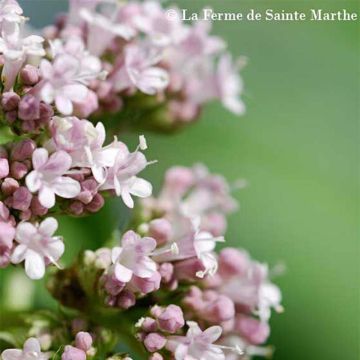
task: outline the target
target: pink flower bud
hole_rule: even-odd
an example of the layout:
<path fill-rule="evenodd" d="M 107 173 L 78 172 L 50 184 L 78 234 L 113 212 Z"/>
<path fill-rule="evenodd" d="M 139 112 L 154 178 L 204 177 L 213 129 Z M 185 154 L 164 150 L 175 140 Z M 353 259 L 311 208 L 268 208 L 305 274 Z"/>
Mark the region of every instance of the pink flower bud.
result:
<path fill-rule="evenodd" d="M 249 259 L 246 253 L 234 248 L 225 248 L 220 252 L 218 261 L 219 267 L 219 273 L 223 276 L 228 276 L 239 275 L 244 274 L 247 270 L 249 266 Z"/>
<path fill-rule="evenodd" d="M 155 305 L 150 309 L 150 313 L 153 317 L 157 318 L 161 315 L 164 310 L 163 308 L 157 305 Z"/>
<path fill-rule="evenodd" d="M 53 107 L 45 103 L 41 102 L 40 105 L 40 122 L 45 124 L 46 123 L 50 121 L 51 117 L 53 117 L 54 113 Z"/>
<path fill-rule="evenodd" d="M 258 345 L 264 343 L 267 339 L 270 333 L 270 328 L 268 324 L 260 321 L 256 319 L 249 316 L 240 316 L 236 318 L 235 326 L 235 330 L 241 334 L 247 341 L 254 345 Z"/>
<path fill-rule="evenodd" d="M 9 249 L 10 250 L 12 246 L 14 237 L 15 237 L 15 228 L 11 223 L 7 222 L 0 222 L 0 247 L 4 247 Z"/>
<path fill-rule="evenodd" d="M 19 187 L 19 182 L 12 178 L 6 178 L 1 185 L 1 190 L 4 195 L 8 196 L 13 194 Z"/>
<path fill-rule="evenodd" d="M 75 341 L 76 347 L 86 352 L 87 351 L 91 348 L 93 340 L 92 339 L 91 335 L 87 332 L 79 332 L 76 336 Z"/>
<path fill-rule="evenodd" d="M 39 99 L 33 96 L 34 95 L 26 94 L 20 101 L 19 105 L 18 114 L 19 118 L 26 121 L 29 120 L 34 120 L 39 118 L 40 116 L 40 103 Z"/>
<path fill-rule="evenodd" d="M 21 211 L 20 215 L 20 219 L 24 221 L 26 221 L 30 219 L 32 215 L 32 213 L 30 209 L 26 209 L 28 210 Z"/>
<path fill-rule="evenodd" d="M 23 84 L 26 85 L 32 85 L 36 84 L 39 80 L 39 76 L 38 69 L 34 66 L 28 64 L 24 66 L 24 67 L 20 72 L 20 78 Z"/>
<path fill-rule="evenodd" d="M 163 218 L 159 218 L 161 219 L 156 219 L 151 221 L 149 224 L 149 236 L 154 238 L 157 242 L 158 245 L 161 245 L 167 242 L 171 238 L 172 234 L 172 227 L 171 223 L 167 220 Z"/>
<path fill-rule="evenodd" d="M 41 205 L 37 196 L 33 196 L 31 203 L 31 210 L 34 216 L 42 216 L 48 213 L 48 209 Z"/>
<path fill-rule="evenodd" d="M 149 352 L 153 352 L 157 351 L 161 349 L 165 346 L 166 342 L 166 338 L 163 336 L 157 333 L 151 333 L 147 335 L 144 340 L 144 345 Z"/>
<path fill-rule="evenodd" d="M 156 320 L 150 317 L 146 317 L 143 321 L 141 326 L 144 331 L 149 332 L 153 332 L 157 330 L 157 325 Z"/>
<path fill-rule="evenodd" d="M 165 183 L 166 187 L 171 189 L 172 191 L 176 191 L 182 194 L 187 191 L 190 186 L 192 186 L 194 179 L 193 173 L 191 169 L 184 167 L 176 166 L 171 168 L 166 172 L 165 179 Z"/>
<path fill-rule="evenodd" d="M 224 234 L 226 230 L 227 224 L 226 218 L 223 214 L 219 213 L 214 213 L 207 215 L 202 223 L 202 230 L 207 231 L 214 235 L 215 236 L 220 236 Z"/>
<path fill-rule="evenodd" d="M 83 101 L 79 102 L 74 102 L 74 115 L 80 118 L 86 118 L 91 114 L 97 110 L 99 106 L 98 102 L 98 98 L 96 94 L 93 91 L 89 90 L 87 95 Z"/>
<path fill-rule="evenodd" d="M 32 196 L 30 192 L 26 187 L 22 186 L 21 185 L 13 194 L 13 200 L 12 207 L 15 209 L 24 211 L 28 209 L 29 209 L 31 203 L 32 197 Z"/>
<path fill-rule="evenodd" d="M 107 293 L 114 296 L 118 295 L 124 288 L 126 284 L 120 281 L 112 274 L 107 274 L 109 275 L 104 275 L 103 280 L 104 278 L 104 287 Z"/>
<path fill-rule="evenodd" d="M 160 327 L 162 330 L 170 333 L 174 333 L 182 327 L 183 327 L 185 323 L 183 313 L 180 307 L 176 305 L 170 305 L 166 307 L 166 308 L 158 318 L 158 322 Z"/>
<path fill-rule="evenodd" d="M 16 110 L 20 101 L 20 96 L 14 92 L 4 92 L 1 99 L 1 104 L 4 111 L 8 112 L 11 111 Z"/>
<path fill-rule="evenodd" d="M 10 263 L 11 249 L 7 247 L 0 244 L 0 268 L 4 268 L 8 266 Z M 0 227 L 0 232 L 1 230 L 1 225 Z"/>
<path fill-rule="evenodd" d="M 12 160 L 21 161 L 28 159 L 30 159 L 34 150 L 36 149 L 36 145 L 34 141 L 30 139 L 25 139 L 15 144 L 11 151 L 11 158 Z"/>
<path fill-rule="evenodd" d="M 79 201 L 74 201 L 70 204 L 69 208 L 69 212 L 74 215 L 78 216 L 83 214 L 84 210 L 84 208 L 83 204 Z"/>
<path fill-rule="evenodd" d="M 123 309 L 127 309 L 135 305 L 136 301 L 135 295 L 132 292 L 125 290 L 119 294 L 117 302 L 117 306 Z"/>
<path fill-rule="evenodd" d="M 72 346 L 68 345 L 66 347 L 65 345 L 65 350 L 61 358 L 63 360 L 86 360 L 86 353 L 82 350 Z"/>
<path fill-rule="evenodd" d="M 149 360 L 164 360 L 163 356 L 160 354 L 156 352 L 156 353 L 151 354 L 151 357 L 150 355 Z"/>
<path fill-rule="evenodd" d="M 27 167 L 24 163 L 15 161 L 15 162 L 12 163 L 10 168 L 11 172 L 11 176 L 18 180 L 23 178 L 28 172 L 28 168 Z"/>
<path fill-rule="evenodd" d="M 5 118 L 6 120 L 9 124 L 13 124 L 17 119 L 17 111 L 15 110 L 11 111 L 10 111 L 5 114 Z"/>
<path fill-rule="evenodd" d="M 222 295 L 217 295 L 217 298 L 212 301 L 208 304 L 206 306 L 202 313 L 203 318 L 217 324 L 231 319 L 235 316 L 235 308 L 234 304 L 232 300 L 226 296 Z"/>
<path fill-rule="evenodd" d="M 1 158 L 0 161 L 0 179 L 2 179 L 9 175 L 9 164 L 7 159 L 5 158 Z"/>
<path fill-rule="evenodd" d="M 90 203 L 85 207 L 88 212 L 94 213 L 100 210 L 104 205 L 105 201 L 102 195 L 98 194 L 95 194 L 95 195 Z"/>
<path fill-rule="evenodd" d="M 168 283 L 173 279 L 174 269 L 174 268 L 173 264 L 169 263 L 162 263 L 159 268 L 159 274 L 160 272 L 162 282 L 167 284 Z"/>
<path fill-rule="evenodd" d="M 160 288 L 161 276 L 158 272 L 154 272 L 152 276 L 149 278 L 141 278 L 134 275 L 131 281 L 132 285 L 134 285 L 137 289 L 139 291 L 144 294 L 146 294 L 157 290 Z"/>

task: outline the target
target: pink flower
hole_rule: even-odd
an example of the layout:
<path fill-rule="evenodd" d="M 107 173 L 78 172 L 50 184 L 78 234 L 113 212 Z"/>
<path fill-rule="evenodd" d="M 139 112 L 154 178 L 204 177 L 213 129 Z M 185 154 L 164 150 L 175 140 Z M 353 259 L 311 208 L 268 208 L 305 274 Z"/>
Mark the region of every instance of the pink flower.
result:
<path fill-rule="evenodd" d="M 67 345 L 61 357 L 61 360 L 86 360 L 86 352 L 81 349 L 68 345 Z"/>
<path fill-rule="evenodd" d="M 222 102 L 225 107 L 232 112 L 237 115 L 242 115 L 245 111 L 245 104 L 241 101 L 240 96 L 243 90 L 243 84 L 241 79 L 238 73 L 240 65 L 233 63 L 230 54 L 226 53 L 220 58 L 215 76 L 215 87 L 216 95 Z"/>
<path fill-rule="evenodd" d="M 112 79 L 115 90 L 120 91 L 135 87 L 146 94 L 153 95 L 165 89 L 168 84 L 168 74 L 164 69 L 154 66 L 156 64 L 160 61 L 161 55 L 158 50 L 148 47 L 150 46 L 128 45 L 125 49 L 124 62 L 123 66 L 116 72 Z"/>
<path fill-rule="evenodd" d="M 141 171 L 148 165 L 148 163 L 145 157 L 137 148 L 135 152 L 130 153 L 126 146 L 121 143 L 121 147 L 116 157 L 114 166 L 109 169 L 105 181 L 100 188 L 102 190 L 115 190 L 117 196 L 121 196 L 124 202 L 128 207 L 133 208 L 134 202 L 131 196 L 132 195 L 144 198 L 150 196 L 152 192 L 152 185 L 147 181 L 135 175 Z M 140 144 L 138 148 L 145 150 L 146 146 L 144 137 L 140 137 Z"/>
<path fill-rule="evenodd" d="M 32 279 L 39 279 L 43 277 L 45 273 L 45 267 L 47 260 L 54 264 L 55 264 L 64 252 L 64 245 L 61 238 L 53 235 L 57 229 L 58 225 L 57 220 L 51 217 L 49 217 L 40 224 L 32 224 L 28 222 L 22 222 L 17 226 L 15 238 L 19 244 L 15 249 L 11 257 L 11 262 L 17 264 L 25 260 L 25 270 L 27 275 Z"/>
<path fill-rule="evenodd" d="M 100 122 L 95 126 L 90 122 L 86 120 L 81 120 L 75 117 L 54 117 L 51 124 L 51 129 L 53 138 L 48 145 L 58 150 L 64 150 L 69 153 L 72 159 L 72 167 L 86 167 L 91 168 L 94 176 L 98 183 L 103 183 L 105 179 L 107 172 L 106 168 L 114 166 L 117 155 L 123 147 L 127 151 L 126 145 L 116 140 L 110 145 L 103 147 L 106 137 L 104 125 Z"/>
<path fill-rule="evenodd" d="M 28 360 L 32 359 L 41 360 L 47 360 L 50 358 L 50 354 L 46 353 L 42 353 L 39 341 L 35 338 L 29 338 L 24 344 L 23 350 L 17 349 L 8 349 L 2 352 L 1 356 L 3 360 Z"/>
<path fill-rule="evenodd" d="M 151 253 L 156 247 L 156 242 L 154 239 L 147 237 L 141 238 L 139 235 L 132 231 L 128 231 L 123 236 L 121 244 L 123 246 L 113 248 L 112 253 L 112 261 L 114 265 L 114 274 L 118 280 L 125 283 L 129 282 L 134 275 L 140 278 L 151 278 L 157 270 L 156 264 L 150 257 Z"/>
<path fill-rule="evenodd" d="M 121 24 L 117 21 L 117 17 L 119 9 L 118 5 L 114 2 L 114 6 L 108 8 L 108 13 L 101 14 L 100 12 L 91 11 L 91 9 L 83 8 L 80 11 L 80 16 L 88 23 L 88 29 L 87 46 L 91 54 L 98 56 L 102 55 L 104 51 L 108 48 L 112 41 L 116 37 L 120 37 L 126 40 L 128 40 L 135 35 L 135 31 L 129 26 Z"/>
<path fill-rule="evenodd" d="M 186 29 L 181 20 L 181 15 L 179 10 L 175 8 L 169 9 L 175 14 L 171 18 L 158 2 L 154 1 L 146 1 L 142 6 L 142 13 L 135 16 L 133 22 L 139 30 L 148 35 L 150 41 L 157 46 L 163 47 L 179 43 L 186 33 Z"/>
<path fill-rule="evenodd" d="M 87 95 L 88 90 L 81 73 L 81 65 L 80 61 L 71 55 L 61 54 L 54 59 L 53 63 L 51 63 L 47 60 L 42 60 L 40 67 L 40 73 L 43 79 L 39 84 L 40 90 L 40 96 L 43 101 L 49 104 L 55 102 L 57 108 L 62 114 L 67 115 L 71 114 L 73 111 L 73 102 L 81 102 Z"/>
<path fill-rule="evenodd" d="M 63 151 L 58 151 L 54 153 L 49 157 L 48 151 L 42 147 L 33 151 L 32 160 L 34 170 L 27 175 L 26 180 L 26 185 L 31 192 L 39 192 L 39 200 L 40 204 L 47 208 L 52 208 L 55 204 L 55 194 L 64 198 L 74 198 L 80 193 L 81 189 L 80 184 L 75 180 L 69 177 L 63 175 L 70 169 L 72 161 L 70 155 Z"/>
<path fill-rule="evenodd" d="M 13 245 L 13 240 L 15 236 L 15 228 L 14 223 L 15 223 L 14 219 L 10 215 L 8 208 L 4 204 L 4 203 L 0 201 L 0 268 L 8 265 L 10 261 L 10 252 Z"/>
<path fill-rule="evenodd" d="M 220 338 L 223 329 L 219 326 L 213 326 L 203 331 L 200 328 L 196 322 L 188 321 L 189 330 L 185 336 L 169 336 L 166 347 L 169 351 L 173 352 L 176 360 L 184 360 L 188 359 L 201 360 L 224 360 L 225 356 L 220 346 L 212 344 Z"/>

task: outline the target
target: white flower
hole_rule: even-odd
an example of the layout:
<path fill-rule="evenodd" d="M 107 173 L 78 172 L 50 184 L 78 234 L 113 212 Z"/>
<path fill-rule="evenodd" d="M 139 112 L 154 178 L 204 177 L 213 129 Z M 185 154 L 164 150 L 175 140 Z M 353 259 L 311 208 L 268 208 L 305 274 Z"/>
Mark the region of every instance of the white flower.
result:
<path fill-rule="evenodd" d="M 57 260 L 60 258 L 64 251 L 64 244 L 61 237 L 53 236 L 58 226 L 57 220 L 51 217 L 49 217 L 40 224 L 36 224 L 34 225 L 28 222 L 21 223 L 17 226 L 15 239 L 19 244 L 15 249 L 11 257 L 11 262 L 17 264 L 25 260 L 25 270 L 27 275 L 32 279 L 39 279 L 43 277 L 45 273 L 46 260 L 56 265 Z"/>
<path fill-rule="evenodd" d="M 136 151 L 131 154 L 127 148 L 123 143 L 117 154 L 114 165 L 108 169 L 107 175 L 105 181 L 100 188 L 102 190 L 115 190 L 117 196 L 121 196 L 126 205 L 131 208 L 135 205 L 131 195 L 133 195 L 144 198 L 150 196 L 152 192 L 152 185 L 147 181 L 136 176 L 141 171 L 149 164 L 143 154 L 138 150 L 143 148 L 143 145 L 145 145 L 144 138 L 140 136 L 140 144 Z"/>
<path fill-rule="evenodd" d="M 147 237 L 142 238 L 136 233 L 132 231 L 128 231 L 123 236 L 121 244 L 123 246 L 113 248 L 112 253 L 112 261 L 114 265 L 114 274 L 119 281 L 126 283 L 130 281 L 133 275 L 133 274 L 141 278 L 150 278 L 157 270 L 157 264 L 149 257 L 156 247 L 156 242 L 153 238 Z"/>
<path fill-rule="evenodd" d="M 39 191 L 39 201 L 44 207 L 49 208 L 53 207 L 55 204 L 55 194 L 64 198 L 74 198 L 80 193 L 81 189 L 80 184 L 75 180 L 69 177 L 63 175 L 70 169 L 72 162 L 71 156 L 63 151 L 58 151 L 54 153 L 49 157 L 48 151 L 42 147 L 33 151 L 32 160 L 34 170 L 27 175 L 26 180 L 26 185 L 31 192 Z"/>
<path fill-rule="evenodd" d="M 167 72 L 160 67 L 153 66 L 160 61 L 161 55 L 159 51 L 147 46 L 130 45 L 125 48 L 125 57 L 123 66 L 116 72 L 112 79 L 114 83 L 114 86 L 117 91 L 121 91 L 126 89 L 135 87 L 146 94 L 153 95 L 160 91 L 164 90 L 167 86 L 169 82 L 169 77 Z"/>
<path fill-rule="evenodd" d="M 73 111 L 73 102 L 79 102 L 85 99 L 88 93 L 87 83 L 88 79 L 81 74 L 81 65 L 80 61 L 71 55 L 61 54 L 56 57 L 52 63 L 44 59 L 40 65 L 40 71 L 43 81 L 39 85 L 41 85 L 40 92 L 40 96 L 43 101 L 49 104 L 53 103 L 54 101 L 58 110 L 65 115 L 70 115 Z"/>

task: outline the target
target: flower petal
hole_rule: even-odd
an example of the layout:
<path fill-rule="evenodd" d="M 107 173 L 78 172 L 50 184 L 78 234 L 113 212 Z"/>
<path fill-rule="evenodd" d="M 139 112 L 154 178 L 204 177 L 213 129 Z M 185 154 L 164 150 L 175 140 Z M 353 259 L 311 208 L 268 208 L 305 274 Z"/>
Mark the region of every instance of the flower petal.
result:
<path fill-rule="evenodd" d="M 11 262 L 15 264 L 21 263 L 25 258 L 27 249 L 27 246 L 23 244 L 21 244 L 17 246 L 11 256 Z"/>
<path fill-rule="evenodd" d="M 44 186 L 40 189 L 38 196 L 40 204 L 48 209 L 53 207 L 55 204 L 55 194 L 53 190 L 53 189 Z"/>
<path fill-rule="evenodd" d="M 30 192 L 35 192 L 39 190 L 41 186 L 41 180 L 40 175 L 38 171 L 34 170 L 28 174 L 25 180 L 27 188 L 28 188 Z"/>
<path fill-rule="evenodd" d="M 4 351 L 3 351 L 1 355 L 3 360 L 20 360 L 24 359 L 22 350 L 16 349 L 8 349 Z"/>
<path fill-rule="evenodd" d="M 38 230 L 42 235 L 51 236 L 55 233 L 58 227 L 58 223 L 56 219 L 52 217 L 49 217 L 42 221 L 42 222 L 40 225 Z"/>
<path fill-rule="evenodd" d="M 64 198 L 73 198 L 77 196 L 81 191 L 81 187 L 79 183 L 79 182 L 69 177 L 67 177 L 63 176 L 56 179 L 52 184 L 52 188 L 57 195 Z"/>
<path fill-rule="evenodd" d="M 16 229 L 16 233 L 15 237 L 16 241 L 20 243 L 27 244 L 32 237 L 37 233 L 37 231 L 36 227 L 32 224 L 28 222 L 23 222 L 18 225 Z"/>
<path fill-rule="evenodd" d="M 144 197 L 148 197 L 151 195 L 152 191 L 152 187 L 151 183 L 145 180 L 140 178 L 136 178 L 134 182 L 132 184 L 130 188 L 130 193 L 136 196 L 144 198 Z"/>
<path fill-rule="evenodd" d="M 51 176 L 54 177 L 63 175 L 71 166 L 72 162 L 71 156 L 66 152 L 61 150 L 52 154 L 46 163 L 42 168 L 41 170 Z"/>
<path fill-rule="evenodd" d="M 47 162 L 48 158 L 48 151 L 44 148 L 37 148 L 39 149 L 35 149 L 32 156 L 32 161 L 34 169 L 37 170 L 41 168 Z"/>
<path fill-rule="evenodd" d="M 39 279 L 43 277 L 45 273 L 45 265 L 44 258 L 36 252 L 32 250 L 28 249 L 25 260 L 25 271 L 28 276 L 32 279 L 34 280 Z"/>
<path fill-rule="evenodd" d="M 70 99 L 68 98 L 64 95 L 57 95 L 55 99 L 56 109 L 57 107 L 58 111 L 65 115 L 69 115 L 72 114 L 73 110 L 73 105 Z"/>
<path fill-rule="evenodd" d="M 27 340 L 26 341 L 24 344 L 24 352 L 31 352 L 40 353 L 41 351 L 41 349 L 39 341 L 37 339 L 32 337 Z"/>
<path fill-rule="evenodd" d="M 118 263 L 115 266 L 115 275 L 118 280 L 125 283 L 129 282 L 131 280 L 133 272 L 129 269 L 122 265 Z"/>

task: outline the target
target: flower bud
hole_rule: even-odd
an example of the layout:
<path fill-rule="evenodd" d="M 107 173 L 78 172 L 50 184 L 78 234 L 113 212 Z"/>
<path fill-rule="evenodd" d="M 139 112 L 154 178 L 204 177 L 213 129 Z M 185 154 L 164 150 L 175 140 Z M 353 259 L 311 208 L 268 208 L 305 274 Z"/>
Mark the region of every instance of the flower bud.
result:
<path fill-rule="evenodd" d="M 21 69 L 20 74 L 20 78 L 23 84 L 26 85 L 31 85 L 29 86 L 36 84 L 39 80 L 39 75 L 38 70 L 35 66 L 28 64 Z"/>
<path fill-rule="evenodd" d="M 151 277 L 147 278 L 141 278 L 134 275 L 131 281 L 132 285 L 134 285 L 137 289 L 139 291 L 144 294 L 146 294 L 157 290 L 160 288 L 161 276 L 158 272 L 154 272 Z"/>
<path fill-rule="evenodd" d="M 104 205 L 105 201 L 102 195 L 98 194 L 95 194 L 91 202 L 85 207 L 88 212 L 94 213 L 100 210 Z"/>
<path fill-rule="evenodd" d="M 153 352 L 157 351 L 161 349 L 165 346 L 166 342 L 166 338 L 163 336 L 157 333 L 151 333 L 147 335 L 144 340 L 144 345 L 149 352 Z"/>
<path fill-rule="evenodd" d="M 72 346 L 68 345 L 66 347 L 65 345 L 65 350 L 61 358 L 63 360 L 86 360 L 86 353 L 82 350 Z"/>
<path fill-rule="evenodd" d="M 82 203 L 79 201 L 74 201 L 70 204 L 69 209 L 70 213 L 77 216 L 82 215 L 84 211 L 84 207 Z"/>
<path fill-rule="evenodd" d="M 87 332 L 79 332 L 76 336 L 75 341 L 76 347 L 86 352 L 87 351 L 91 348 L 93 341 L 91 335 Z"/>
<path fill-rule="evenodd" d="M 241 334 L 248 342 L 254 345 L 258 345 L 264 343 L 267 339 L 270 333 L 270 328 L 268 324 L 264 322 L 262 322 L 257 319 L 253 318 L 249 316 L 238 316 L 235 322 L 235 330 Z"/>
<path fill-rule="evenodd" d="M 11 170 L 11 176 L 18 180 L 23 178 L 28 172 L 28 168 L 27 167 L 24 163 L 15 161 L 15 162 L 12 163 L 10 168 Z"/>
<path fill-rule="evenodd" d="M 135 295 L 132 292 L 125 290 L 119 294 L 117 301 L 117 306 L 123 309 L 127 309 L 135 305 L 136 301 Z"/>
<path fill-rule="evenodd" d="M 13 194 L 13 198 L 12 207 L 15 209 L 23 211 L 28 210 L 30 206 L 32 198 L 32 194 L 30 192 L 26 187 L 22 186 L 21 185 Z"/>
<path fill-rule="evenodd" d="M 39 201 L 38 196 L 33 196 L 31 203 L 31 210 L 34 216 L 41 216 L 46 215 L 49 209 L 41 205 Z"/>
<path fill-rule="evenodd" d="M 0 179 L 2 179 L 9 175 L 9 164 L 7 159 L 5 158 L 1 158 L 0 161 Z"/>
<path fill-rule="evenodd" d="M 162 263 L 159 268 L 159 274 L 160 272 L 162 282 L 166 284 L 170 282 L 173 278 L 174 271 L 174 267 L 173 264 L 169 263 Z"/>
<path fill-rule="evenodd" d="M 2 184 L 1 185 L 1 190 L 4 195 L 8 196 L 13 194 L 19 187 L 19 182 L 12 178 L 5 178 Z"/>
<path fill-rule="evenodd" d="M 28 159 L 30 159 L 34 150 L 36 149 L 36 145 L 34 141 L 30 139 L 25 139 L 15 144 L 11 151 L 11 159 L 17 161 L 22 161 Z"/>
<path fill-rule="evenodd" d="M 233 318 L 235 314 L 235 308 L 234 304 L 232 300 L 226 296 L 222 295 L 217 295 L 216 299 L 215 299 L 208 304 L 202 312 L 203 317 L 208 320 L 214 323 L 220 323 L 229 320 Z"/>
<path fill-rule="evenodd" d="M 147 332 L 152 332 L 156 331 L 157 327 L 157 325 L 156 320 L 150 317 L 147 317 L 143 319 L 141 326 L 142 329 Z"/>
<path fill-rule="evenodd" d="M 177 166 L 171 168 L 166 172 L 165 179 L 165 183 L 166 187 L 171 189 L 173 191 L 177 191 L 180 195 L 187 191 L 189 187 L 193 185 L 194 179 L 192 170 L 185 167 Z"/>
<path fill-rule="evenodd" d="M 239 275 L 243 274 L 247 271 L 249 264 L 249 259 L 246 253 L 234 248 L 225 248 L 220 252 L 218 261 L 219 267 L 219 273 L 223 276 L 228 276 Z"/>
<path fill-rule="evenodd" d="M 183 327 L 185 323 L 183 313 L 180 307 L 176 305 L 170 305 L 166 307 L 166 308 L 158 318 L 158 322 L 160 327 L 162 330 L 170 333 L 174 333 L 182 327 Z"/>
<path fill-rule="evenodd" d="M 171 223 L 167 220 L 163 218 L 159 218 L 161 219 L 156 219 L 151 221 L 149 224 L 149 236 L 154 238 L 157 242 L 158 245 L 161 245 L 167 242 L 171 238 L 172 234 L 172 228 Z"/>
<path fill-rule="evenodd" d="M 8 112 L 11 111 L 16 110 L 20 101 L 20 96 L 14 92 L 4 92 L 1 99 L 1 104 L 4 111 Z"/>
<path fill-rule="evenodd" d="M 25 120 L 25 121 L 38 119 L 40 116 L 40 100 L 33 96 L 34 95 L 26 94 L 20 101 L 18 111 L 18 115 L 20 119 Z"/>
<path fill-rule="evenodd" d="M 163 356 L 159 353 L 155 352 L 157 353 L 150 354 L 152 355 L 149 357 L 149 360 L 164 360 Z"/>

